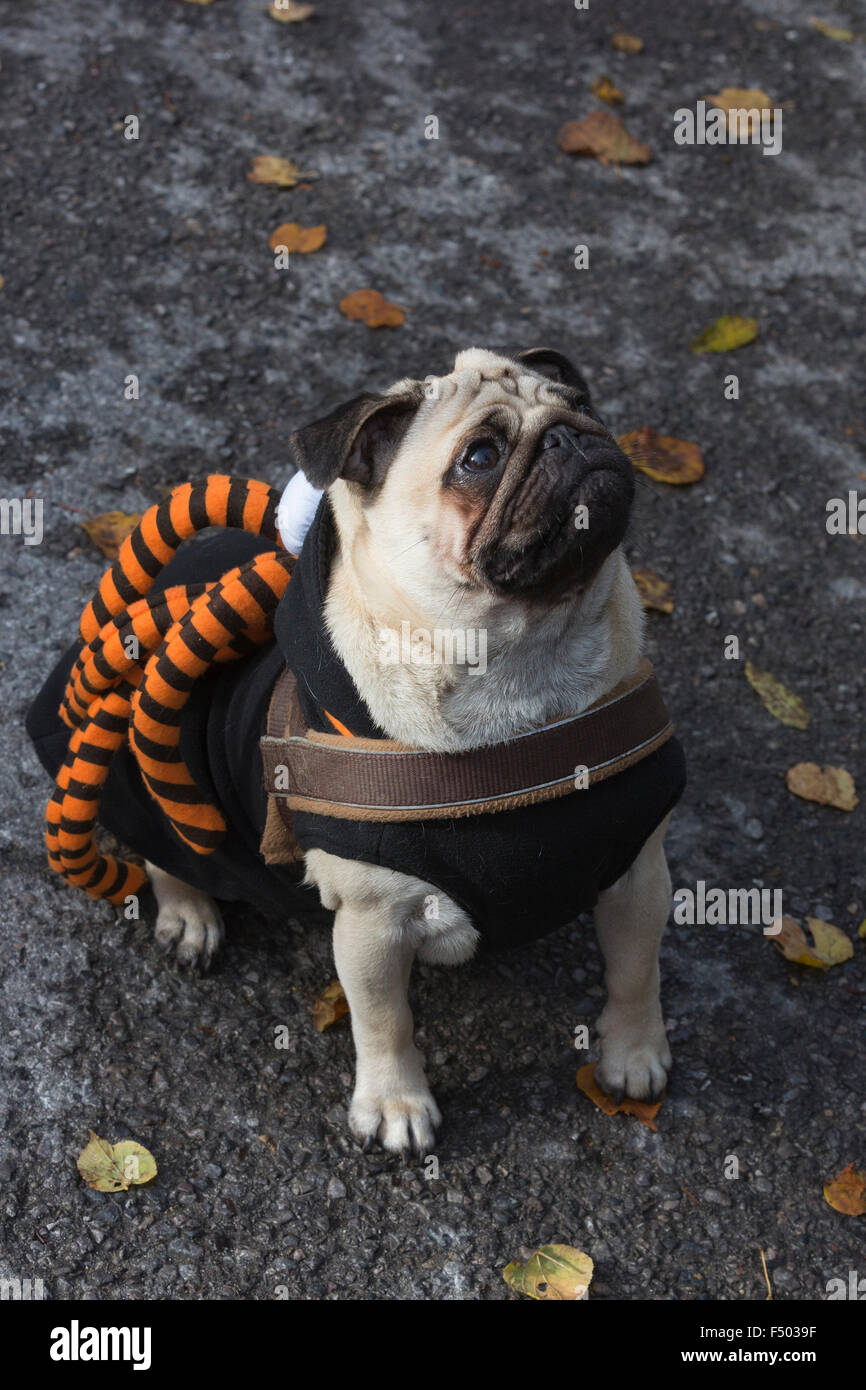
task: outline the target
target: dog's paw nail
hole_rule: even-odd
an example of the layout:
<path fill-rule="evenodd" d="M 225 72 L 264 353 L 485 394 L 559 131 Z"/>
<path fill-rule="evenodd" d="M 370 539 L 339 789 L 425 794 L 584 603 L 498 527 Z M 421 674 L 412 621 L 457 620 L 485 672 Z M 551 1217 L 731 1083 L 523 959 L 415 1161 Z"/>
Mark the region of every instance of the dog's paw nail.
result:
<path fill-rule="evenodd" d="M 364 1138 L 364 1139 L 361 1145 L 362 1152 L 366 1154 L 370 1152 L 373 1147 L 374 1141 L 373 1136 L 369 1135 Z"/>

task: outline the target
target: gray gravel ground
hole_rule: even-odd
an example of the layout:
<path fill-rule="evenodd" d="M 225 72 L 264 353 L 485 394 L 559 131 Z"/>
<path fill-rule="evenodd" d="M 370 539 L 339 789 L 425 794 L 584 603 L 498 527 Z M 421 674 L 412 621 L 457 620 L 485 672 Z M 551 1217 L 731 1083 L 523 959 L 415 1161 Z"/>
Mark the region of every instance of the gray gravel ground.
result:
<path fill-rule="evenodd" d="M 829 918 L 853 938 L 866 910 L 863 802 L 852 815 L 798 801 L 785 790 L 784 770 L 802 759 L 846 765 L 866 788 L 862 732 L 866 538 L 826 535 L 826 499 L 866 488 L 855 381 L 862 381 L 862 143 L 856 123 L 864 44 L 833 41 L 808 26 L 815 0 L 593 4 L 579 13 L 564 0 L 433 6 L 410 0 L 320 5 L 307 24 L 275 25 L 259 0 L 76 0 L 0 0 L 3 122 L 2 496 L 45 498 L 44 544 L 1 537 L 2 746 L 2 1273 L 42 1279 L 52 1298 L 274 1298 L 504 1300 L 503 1265 L 546 1241 L 572 1242 L 595 1259 L 597 1299 L 763 1299 L 762 1246 L 777 1299 L 824 1299 L 828 1281 L 864 1265 L 862 1219 L 837 1215 L 822 1199 L 823 1180 L 849 1162 L 866 1163 L 863 1039 L 866 947 L 825 975 L 786 963 L 756 927 L 671 927 L 663 950 L 664 1002 L 677 1064 L 657 1130 L 599 1113 L 575 1088 L 574 1026 L 594 1020 L 602 996 L 600 957 L 587 924 L 453 972 L 419 968 L 413 998 L 435 1093 L 447 1117 L 438 1148 L 439 1178 L 356 1149 L 344 1129 L 353 1058 L 346 1023 L 319 1036 L 310 1025 L 310 1001 L 333 975 L 326 913 L 276 925 L 233 910 L 225 959 L 210 979 L 193 981 L 164 963 L 150 932 L 67 888 L 46 870 L 40 834 L 47 783 L 22 732 L 23 713 L 102 572 L 77 510 L 143 509 L 171 483 L 213 467 L 283 481 L 288 431 L 340 397 L 404 373 L 443 370 L 461 345 L 546 343 L 575 352 L 609 421 L 621 431 L 647 424 L 704 446 L 708 475 L 694 488 L 641 487 L 629 551 L 674 583 L 676 612 L 650 619 L 650 647 L 689 754 L 691 783 L 669 836 L 675 886 L 781 887 L 787 913 Z M 761 87 L 784 106 L 784 152 L 675 146 L 672 111 L 726 85 Z M 617 171 L 557 151 L 557 128 L 597 106 L 589 84 L 605 71 L 625 90 L 627 125 L 656 152 L 650 167 Z M 153 1186 L 110 1197 L 83 1188 L 74 1163 L 91 1127 L 109 1139 L 134 1136 L 155 1151 L 161 1171 Z M 772 720 L 721 648 L 732 632 L 750 657 L 798 690 L 813 714 L 806 733 Z M 723 312 L 757 316 L 759 340 L 728 358 L 690 355 L 693 334 Z M 371 284 L 410 310 L 404 328 L 374 332 L 336 312 L 339 298 Z M 266 238 L 281 220 L 328 224 L 327 247 L 276 273 Z M 253 154 L 284 153 L 321 176 L 307 191 L 254 187 L 244 176 Z M 645 38 L 644 53 L 628 58 L 608 46 L 617 23 Z M 834 0 L 825 17 L 857 27 L 854 0 Z M 119 122 L 138 112 L 142 137 L 125 142 Z M 573 269 L 573 246 L 590 245 L 590 271 Z M 122 399 L 128 373 L 141 376 L 140 402 Z M 740 375 L 740 400 L 723 400 L 727 372 Z M 439 140 L 423 138 L 429 114 L 440 118 Z M 289 1049 L 273 1046 L 279 1024 L 289 1025 Z"/>

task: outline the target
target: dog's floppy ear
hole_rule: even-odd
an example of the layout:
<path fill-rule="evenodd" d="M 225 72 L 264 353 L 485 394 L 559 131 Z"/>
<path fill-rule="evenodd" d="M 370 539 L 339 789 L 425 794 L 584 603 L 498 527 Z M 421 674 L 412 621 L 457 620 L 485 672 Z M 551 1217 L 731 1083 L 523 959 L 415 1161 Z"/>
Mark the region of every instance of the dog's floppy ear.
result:
<path fill-rule="evenodd" d="M 588 400 L 590 395 L 588 386 L 582 375 L 566 356 L 556 350 L 547 348 L 534 348 L 515 353 L 515 360 L 525 363 L 538 373 L 577 391 Z"/>
<path fill-rule="evenodd" d="M 414 413 L 424 396 L 423 384 L 413 382 L 403 391 L 390 395 L 363 393 L 335 409 L 322 419 L 292 433 L 289 442 L 294 461 L 314 487 L 324 489 L 340 478 L 366 486 L 381 477 L 414 417 Z"/>

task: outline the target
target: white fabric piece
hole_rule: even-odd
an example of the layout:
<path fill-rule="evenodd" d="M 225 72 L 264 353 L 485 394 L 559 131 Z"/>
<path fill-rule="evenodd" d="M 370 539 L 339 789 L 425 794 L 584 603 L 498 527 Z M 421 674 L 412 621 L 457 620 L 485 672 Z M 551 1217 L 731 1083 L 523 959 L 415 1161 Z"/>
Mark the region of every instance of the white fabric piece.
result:
<path fill-rule="evenodd" d="M 278 505 L 277 516 L 277 526 L 283 543 L 290 554 L 299 555 L 305 537 L 313 520 L 323 492 L 312 486 L 302 472 L 298 471 L 291 479 L 284 490 Z"/>

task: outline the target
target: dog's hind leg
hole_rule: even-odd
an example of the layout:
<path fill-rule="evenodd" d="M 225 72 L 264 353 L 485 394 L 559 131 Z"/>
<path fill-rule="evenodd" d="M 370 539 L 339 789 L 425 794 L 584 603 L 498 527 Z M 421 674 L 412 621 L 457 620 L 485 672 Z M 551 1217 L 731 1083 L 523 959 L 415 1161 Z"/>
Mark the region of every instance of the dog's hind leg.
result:
<path fill-rule="evenodd" d="M 599 1085 L 614 1097 L 624 1093 L 636 1099 L 657 1098 L 665 1087 L 671 1057 L 660 1009 L 658 951 L 670 910 L 671 882 L 662 845 L 669 817 L 665 818 L 644 846 L 629 870 L 609 889 L 600 894 L 595 910 L 595 926 L 606 965 L 608 1000 L 596 1025 L 601 1039 L 601 1060 L 595 1072 Z"/>
<path fill-rule="evenodd" d="M 190 967 L 198 966 L 203 972 L 207 972 L 224 939 L 224 926 L 217 906 L 209 896 L 197 889 L 188 885 L 147 861 L 146 869 L 159 908 L 155 931 L 156 940 L 166 953 L 174 949 L 178 964 Z"/>

